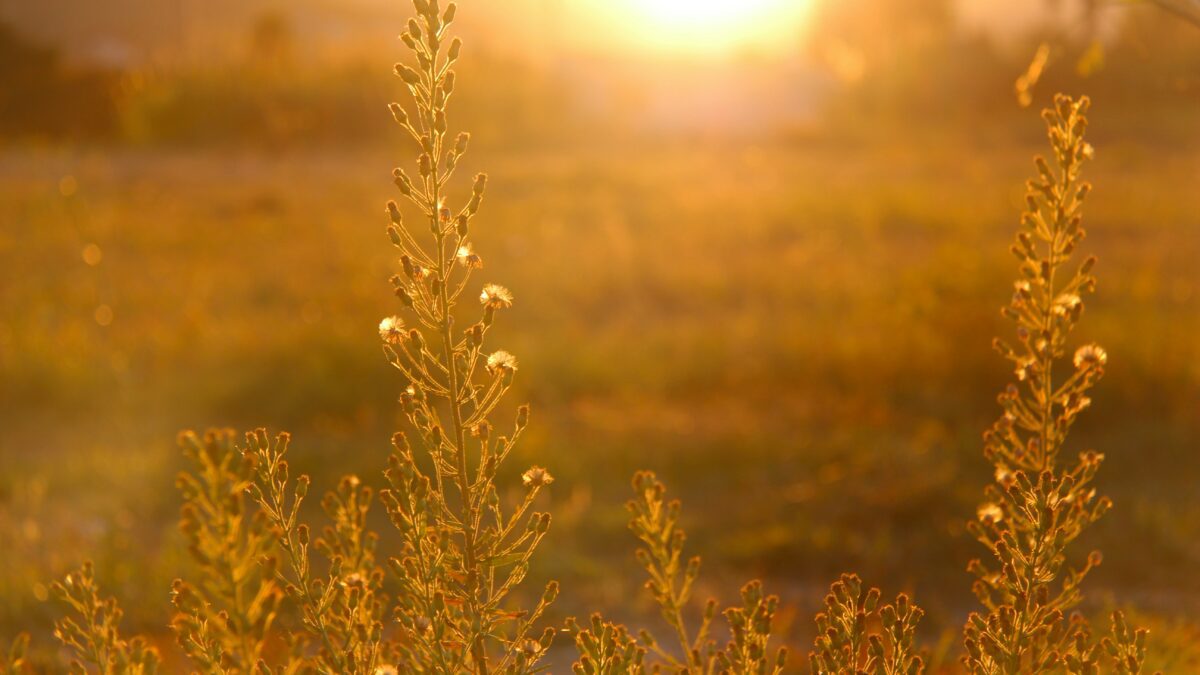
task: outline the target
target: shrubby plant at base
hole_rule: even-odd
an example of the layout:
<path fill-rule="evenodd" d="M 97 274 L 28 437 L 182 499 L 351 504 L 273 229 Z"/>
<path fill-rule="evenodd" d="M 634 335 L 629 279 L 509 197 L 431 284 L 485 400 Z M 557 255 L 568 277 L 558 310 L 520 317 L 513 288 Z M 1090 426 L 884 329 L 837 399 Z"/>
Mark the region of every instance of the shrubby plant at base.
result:
<path fill-rule="evenodd" d="M 76 659 L 70 664 L 73 672 L 98 672 L 107 674 L 151 675 L 159 670 L 160 658 L 156 650 L 141 636 L 126 639 L 122 637 L 119 628 L 122 612 L 115 598 L 102 598 L 94 577 L 94 570 L 91 563 L 85 563 L 81 568 L 69 574 L 60 582 L 56 582 L 52 587 L 53 594 L 71 610 L 72 614 L 55 622 L 54 635 L 59 641 L 74 652 Z"/>
<path fill-rule="evenodd" d="M 277 531 L 267 510 L 247 511 L 247 492 L 255 484 L 254 455 L 244 455 L 235 445 L 233 432 L 210 431 L 202 438 L 187 432 L 179 438 L 184 453 L 196 466 L 195 473 L 183 472 L 176 481 L 184 501 L 179 525 L 187 540 L 189 551 L 200 574 L 196 581 L 175 580 L 170 597 L 177 613 L 171 624 L 183 652 L 200 668 L 208 672 L 251 672 L 265 652 L 267 639 L 284 592 L 276 580 Z"/>
<path fill-rule="evenodd" d="M 573 665 L 576 673 L 605 673 L 644 672 L 647 660 L 650 668 L 699 674 L 716 673 L 780 673 L 788 655 L 783 647 L 772 653 L 767 648 L 771 625 L 778 602 L 776 596 L 764 597 L 760 582 L 748 583 L 742 590 L 743 604 L 726 609 L 725 614 L 732 638 L 724 649 L 719 649 L 711 634 L 711 625 L 717 610 L 717 600 L 710 599 L 704 607 L 698 626 L 692 631 L 685 615 L 692 588 L 700 572 L 700 557 L 692 557 L 684 562 L 683 547 L 686 536 L 678 524 L 682 504 L 677 500 L 665 501 L 665 487 L 651 472 L 638 472 L 633 479 L 635 497 L 626 504 L 631 516 L 629 527 L 642 544 L 636 553 L 649 578 L 646 584 L 672 634 L 668 643 L 660 643 L 647 631 L 641 631 L 635 642 L 624 626 L 604 622 L 598 614 L 593 617 L 591 629 L 577 632 L 576 643 L 580 659 Z"/>
<path fill-rule="evenodd" d="M 521 498 L 506 503 L 496 478 L 530 421 L 527 405 L 505 420 L 497 413 L 519 367 L 515 355 L 489 345 L 497 314 L 515 304 L 511 291 L 494 283 L 474 286 L 471 275 L 485 266 L 470 236 L 486 190 L 486 176 L 477 174 L 467 194 L 453 194 L 449 184 L 469 145 L 468 134 L 450 135 L 449 108 L 461 43 L 447 34 L 457 8 L 431 0 L 413 0 L 416 13 L 401 38 L 412 59 L 394 68 L 411 98 L 389 110 L 416 147 L 415 170 L 392 172 L 401 200 L 387 203 L 389 241 L 399 250 L 398 272 L 390 281 L 401 308 L 377 325 L 384 355 L 405 379 L 399 402 L 408 427 L 394 436 L 383 488 L 378 493 L 354 476 L 345 476 L 320 502 L 329 522 L 317 535 L 301 517 L 311 480 L 292 474 L 288 461 L 289 435 L 256 430 L 237 445 L 233 432 L 184 433 L 179 442 L 193 466 L 176 481 L 184 501 L 180 525 L 193 563 L 172 586 L 173 631 L 192 669 L 205 673 L 474 673 L 541 673 L 556 630 L 538 625 L 559 592 L 556 582 L 547 583 L 530 607 L 516 607 L 513 592 L 525 580 L 532 556 L 549 529 L 550 515 L 534 511 L 538 494 L 555 480 L 544 467 L 529 467 L 519 476 Z M 1099 555 L 1068 567 L 1066 546 L 1110 506 L 1090 485 L 1103 456 L 1087 452 L 1065 468 L 1059 460 L 1067 434 L 1104 369 L 1108 355 L 1096 344 L 1069 351 L 1066 342 L 1094 285 L 1091 258 L 1074 267 L 1070 259 L 1083 234 L 1079 209 L 1089 189 L 1078 176 L 1092 149 L 1083 139 L 1087 101 L 1059 97 L 1047 115 L 1054 165 L 1039 158 L 1015 251 L 1022 271 L 1006 314 L 1018 323 L 1016 348 L 1000 341 L 999 350 L 1014 363 L 1017 381 L 999 397 L 1005 413 L 985 436 L 985 454 L 995 465 L 996 480 L 970 529 L 993 556 L 970 564 L 984 610 L 967 620 L 963 666 L 972 673 L 1007 674 L 1039 672 L 1139 674 L 1146 656 L 1146 630 L 1132 628 L 1115 612 L 1108 635 L 1096 641 L 1083 618 L 1066 614 L 1081 601 L 1080 583 Z M 714 632 L 718 601 L 694 608 L 691 595 L 701 567 L 699 557 L 685 558 L 680 505 L 651 472 L 633 478 L 634 498 L 627 504 L 647 587 L 665 622 L 664 640 L 593 615 L 585 625 L 565 622 L 578 654 L 572 670 L 581 675 L 663 672 L 775 675 L 789 665 L 787 649 L 773 645 L 772 628 L 780 600 L 752 580 L 723 614 L 722 646 Z M 849 573 L 831 585 L 808 662 L 812 673 L 912 675 L 926 667 L 914 638 L 922 611 L 903 593 L 889 604 Z M 89 563 L 52 587 L 72 614 L 56 623 L 55 636 L 76 655 L 75 672 L 150 674 L 159 667 L 160 656 L 144 637 L 122 637 L 118 602 L 102 596 Z M 395 529 L 395 557 L 379 560 L 380 535 L 367 529 L 369 509 L 378 501 Z M 26 671 L 27 636 L 18 636 L 7 648 L 0 672 Z M 1071 354 L 1071 374 L 1056 376 L 1054 366 Z"/>

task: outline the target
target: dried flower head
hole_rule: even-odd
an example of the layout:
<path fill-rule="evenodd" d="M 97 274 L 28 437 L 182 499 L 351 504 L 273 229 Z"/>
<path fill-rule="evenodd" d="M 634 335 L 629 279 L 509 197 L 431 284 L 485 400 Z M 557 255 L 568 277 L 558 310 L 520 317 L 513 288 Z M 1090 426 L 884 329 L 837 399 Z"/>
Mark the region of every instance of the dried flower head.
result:
<path fill-rule="evenodd" d="M 550 484 L 555 480 L 546 469 L 538 466 L 533 466 L 522 474 L 522 484 L 527 487 L 539 488 Z"/>
<path fill-rule="evenodd" d="M 528 639 L 521 643 L 519 649 L 522 655 L 526 657 L 534 657 L 544 650 L 536 640 Z"/>
<path fill-rule="evenodd" d="M 997 504 L 991 503 L 985 503 L 978 507 L 977 514 L 980 521 L 997 523 L 1003 520 L 1003 511 Z"/>
<path fill-rule="evenodd" d="M 379 325 L 379 333 L 382 340 L 388 344 L 398 344 L 402 342 L 406 334 L 404 328 L 404 322 L 402 318 L 397 316 L 391 316 L 383 319 Z"/>
<path fill-rule="evenodd" d="M 1074 293 L 1065 293 L 1058 296 L 1055 300 L 1053 308 L 1053 312 L 1060 316 L 1064 316 L 1077 309 L 1082 303 L 1081 297 Z"/>
<path fill-rule="evenodd" d="M 494 374 L 509 373 L 517 370 L 517 359 L 507 351 L 499 350 L 489 355 L 487 359 L 487 369 Z"/>
<path fill-rule="evenodd" d="M 493 308 L 510 308 L 513 302 L 513 297 L 510 291 L 505 287 L 495 284 L 488 284 L 484 286 L 480 296 L 480 302 L 485 306 Z"/>
<path fill-rule="evenodd" d="M 1081 369 L 1089 369 L 1105 365 L 1107 361 L 1107 354 L 1105 350 L 1095 343 L 1082 346 L 1076 350 L 1073 361 L 1076 368 Z"/>
<path fill-rule="evenodd" d="M 458 248 L 456 256 L 457 262 L 461 265 L 470 269 L 479 269 L 483 267 L 483 263 L 481 257 L 473 251 L 471 244 L 467 243 Z"/>
<path fill-rule="evenodd" d="M 1067 399 L 1064 405 L 1066 413 L 1072 415 L 1076 415 L 1090 406 L 1092 401 L 1090 397 L 1080 394 L 1074 394 Z"/>
<path fill-rule="evenodd" d="M 1002 485 L 1008 486 L 1014 479 L 1014 474 L 1008 467 L 1003 464 L 997 464 L 994 473 L 995 480 Z"/>
<path fill-rule="evenodd" d="M 1019 381 L 1024 381 L 1029 378 L 1037 364 L 1036 360 L 1031 357 L 1025 357 L 1016 361 L 1015 374 Z"/>

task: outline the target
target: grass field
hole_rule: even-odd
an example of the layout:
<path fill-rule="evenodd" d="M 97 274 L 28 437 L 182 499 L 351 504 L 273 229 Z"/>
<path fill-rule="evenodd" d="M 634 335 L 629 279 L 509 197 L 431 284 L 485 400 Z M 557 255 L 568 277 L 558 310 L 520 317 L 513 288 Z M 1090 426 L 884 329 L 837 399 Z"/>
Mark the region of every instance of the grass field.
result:
<path fill-rule="evenodd" d="M 983 141 L 896 137 L 854 142 L 648 144 L 474 154 L 467 166 L 491 173 L 488 209 L 473 231 L 487 264 L 479 281 L 503 279 L 518 301 L 500 323 L 498 344 L 521 358 L 518 398 L 532 401 L 536 422 L 512 472 L 536 462 L 554 472 L 552 529 L 532 578 L 557 577 L 564 585 L 561 614 L 599 608 L 620 617 L 647 611 L 622 507 L 633 469 L 653 468 L 684 501 L 693 550 L 705 554 L 712 591 L 731 598 L 736 581 L 762 574 L 785 601 L 784 637 L 804 640 L 821 593 L 837 572 L 852 568 L 888 592 L 913 591 L 929 612 L 929 635 L 956 634 L 971 601 L 965 563 L 982 551 L 962 530 L 991 471 L 980 455 L 980 434 L 997 413 L 994 397 L 1009 377 L 990 340 L 1009 328 L 996 311 L 1007 300 L 1016 263 L 1007 253 L 1038 136 L 1000 132 Z M 0 156 L 0 631 L 44 628 L 57 612 L 47 600 L 47 582 L 89 557 L 136 627 L 163 627 L 170 581 L 182 566 L 173 476 L 184 464 L 173 443 L 178 429 L 215 426 L 288 428 L 296 435 L 296 462 L 323 489 L 349 471 L 379 484 L 402 382 L 380 353 L 374 326 L 396 307 L 385 280 L 398 266 L 383 231 L 390 169 L 409 152 L 379 148 L 265 153 L 12 149 Z M 1084 538 L 1104 550 L 1105 562 L 1090 581 L 1092 609 L 1125 602 L 1170 621 L 1200 611 L 1200 501 L 1200 176 L 1200 156 L 1190 145 L 1153 146 L 1106 137 L 1099 127 L 1086 250 L 1098 254 L 1101 285 L 1079 338 L 1105 344 L 1111 364 L 1073 443 L 1109 456 L 1098 482 L 1118 507 Z"/>

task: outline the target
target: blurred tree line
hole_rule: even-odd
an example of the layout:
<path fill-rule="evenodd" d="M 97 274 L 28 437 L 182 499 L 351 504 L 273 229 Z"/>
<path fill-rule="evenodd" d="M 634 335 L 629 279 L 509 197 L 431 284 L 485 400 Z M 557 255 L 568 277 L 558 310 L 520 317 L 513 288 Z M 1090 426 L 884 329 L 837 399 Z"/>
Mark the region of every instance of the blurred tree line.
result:
<path fill-rule="evenodd" d="M 869 121 L 898 120 L 907 125 L 929 122 L 941 126 L 979 121 L 1016 112 L 1013 84 L 1044 44 L 1049 57 L 1033 87 L 1043 102 L 1058 91 L 1086 93 L 1103 103 L 1095 111 L 1094 117 L 1128 121 L 1130 125 L 1146 127 L 1164 117 L 1195 132 L 1196 105 L 1200 102 L 1200 26 L 1154 1 L 1117 6 L 1093 0 L 1081 0 L 1066 8 L 1063 0 L 1046 0 L 1052 17 L 1002 41 L 995 32 L 965 28 L 957 22 L 951 0 L 838 0 L 818 3 L 809 27 L 808 50 L 839 81 L 838 94 L 830 99 L 831 119 L 860 126 Z"/>
<path fill-rule="evenodd" d="M 1049 58 L 1031 92 L 1044 101 L 1056 91 L 1087 92 L 1098 101 L 1096 117 L 1125 122 L 1107 127 L 1115 132 L 1157 133 L 1168 137 L 1194 129 L 1194 108 L 1200 100 L 1200 26 L 1162 8 L 1159 0 L 1117 8 L 1094 0 L 1076 0 L 1075 19 L 1039 23 L 1013 39 L 1001 40 L 992 32 L 965 27 L 955 15 L 953 0 L 824 0 L 817 2 L 800 42 L 812 67 L 828 72 L 831 83 L 822 103 L 826 128 L 851 133 L 928 125 L 966 129 L 988 119 L 1018 114 L 1012 85 L 1044 44 Z M 373 140 L 397 133 L 381 103 L 396 99 L 399 84 L 377 58 L 335 61 L 304 58 L 289 14 L 267 10 L 243 29 L 237 54 L 188 65 L 121 67 L 69 62 L 56 48 L 34 42 L 9 26 L 0 26 L 0 137 L 95 140 L 141 144 L 218 144 L 279 146 Z M 577 60 L 564 66 L 554 55 L 539 63 L 483 47 L 459 66 L 473 84 L 456 93 L 456 119 L 490 144 L 548 144 L 637 130 L 638 105 L 595 105 L 604 65 Z"/>
<path fill-rule="evenodd" d="M 119 78 L 118 73 L 98 68 L 81 68 L 68 66 L 57 49 L 36 43 L 20 34 L 11 26 L 0 23 L 0 138 L 19 136 L 75 137 L 82 138 L 102 136 L 111 133 L 119 123 L 113 92 Z"/>
<path fill-rule="evenodd" d="M 259 15 L 243 38 L 244 50 L 205 62 L 159 66 L 106 67 L 85 61 L 70 64 L 60 49 L 34 41 L 11 26 L 0 23 L 0 140 L 8 138 L 122 142 L 136 144 L 276 146 L 325 142 L 366 141 L 398 133 L 385 104 L 399 97 L 399 80 L 377 59 L 326 61 L 300 58 L 294 29 L 286 14 L 272 11 Z M 550 142 L 575 115 L 568 114 L 569 101 L 554 93 L 562 91 L 562 83 L 526 63 L 495 53 L 478 53 L 458 67 L 463 76 L 473 71 L 504 75 L 472 77 L 473 86 L 455 93 L 457 122 L 475 130 L 484 141 L 515 143 Z"/>

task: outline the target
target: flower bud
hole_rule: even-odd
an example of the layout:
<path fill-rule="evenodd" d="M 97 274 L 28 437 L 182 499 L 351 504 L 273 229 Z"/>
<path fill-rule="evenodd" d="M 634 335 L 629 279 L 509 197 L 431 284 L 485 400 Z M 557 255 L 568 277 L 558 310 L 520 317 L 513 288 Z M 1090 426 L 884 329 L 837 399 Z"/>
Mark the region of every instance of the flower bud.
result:
<path fill-rule="evenodd" d="M 388 106 L 389 109 L 397 123 L 407 126 L 409 121 L 407 114 L 402 105 L 393 101 Z"/>
<path fill-rule="evenodd" d="M 405 65 L 399 63 L 395 65 L 395 72 L 407 85 L 414 86 L 420 83 L 420 76 L 417 72 Z"/>
<path fill-rule="evenodd" d="M 411 196 L 413 192 L 411 182 L 408 176 L 404 173 L 402 169 L 396 168 L 393 172 L 394 183 L 403 195 L 407 196 Z"/>

